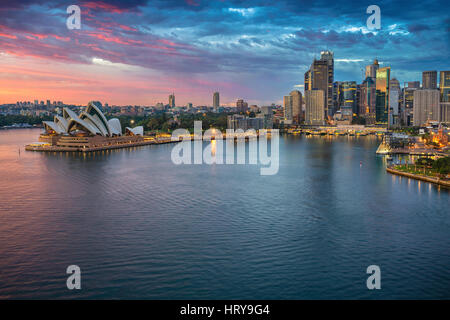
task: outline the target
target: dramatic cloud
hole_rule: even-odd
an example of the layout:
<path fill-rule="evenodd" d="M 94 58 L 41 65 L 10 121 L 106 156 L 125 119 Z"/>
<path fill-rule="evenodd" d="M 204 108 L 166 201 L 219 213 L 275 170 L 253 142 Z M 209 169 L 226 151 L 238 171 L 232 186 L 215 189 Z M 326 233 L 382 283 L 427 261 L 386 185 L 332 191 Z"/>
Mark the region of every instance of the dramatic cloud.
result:
<path fill-rule="evenodd" d="M 141 104 L 148 105 L 165 99 L 174 90 L 179 103 L 211 104 L 211 92 L 220 90 L 223 103 L 231 103 L 238 97 L 259 104 L 281 101 L 282 96 L 303 82 L 303 75 L 314 57 L 318 57 L 321 50 L 328 49 L 335 52 L 337 80 L 362 80 L 361 69 L 375 58 L 392 67 L 392 74 L 401 81 L 420 80 L 422 70 L 449 70 L 449 4 L 445 1 L 425 1 L 414 3 L 407 1 L 380 1 L 382 28 L 378 30 L 368 30 L 366 8 L 372 3 L 290 0 L 233 0 L 221 1 L 187 0 L 81 1 L 81 30 L 66 29 L 67 8 L 73 1 L 27 1 L 0 2 L 0 54 L 8 56 L 8 62 L 28 70 L 26 74 L 17 71 L 17 79 L 10 81 L 14 76 L 14 71 L 8 67 L 8 81 L 3 81 L 4 90 L 0 89 L 0 103 L 22 100 L 46 99 L 61 100 L 63 95 L 67 102 L 83 103 L 86 96 L 114 103 Z M 54 78 L 38 77 L 42 67 L 42 61 L 53 63 L 52 74 L 65 78 L 67 72 L 77 70 L 77 79 L 69 92 L 66 79 L 64 90 L 54 85 Z M 17 92 L 11 86 L 19 84 L 19 79 L 27 79 L 26 84 L 34 89 Z M 37 89 L 46 85 L 43 81 L 49 81 L 48 97 Z M 88 76 L 104 80 L 92 84 Z M 3 58 L 0 68 L 6 70 L 7 64 Z M 86 81 L 80 81 L 83 77 L 80 70 L 86 73 Z M 144 81 L 146 86 L 139 85 L 139 81 Z"/>

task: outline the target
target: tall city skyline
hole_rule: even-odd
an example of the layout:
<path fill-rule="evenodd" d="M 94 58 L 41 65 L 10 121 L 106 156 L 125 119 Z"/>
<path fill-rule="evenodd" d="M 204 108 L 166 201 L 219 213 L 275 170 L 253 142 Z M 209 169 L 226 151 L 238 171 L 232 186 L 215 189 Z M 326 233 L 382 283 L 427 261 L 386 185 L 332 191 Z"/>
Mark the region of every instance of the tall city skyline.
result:
<path fill-rule="evenodd" d="M 267 4 L 260 1 L 248 1 L 245 6 L 238 2 L 150 1 L 115 1 L 106 5 L 99 1 L 79 2 L 82 12 L 81 30 L 68 30 L 65 24 L 69 2 L 40 2 L 31 0 L 17 5 L 1 4 L 0 17 L 0 66 L 2 73 L 0 80 L 0 104 L 26 100 L 60 100 L 76 104 L 95 99 L 119 105 L 133 104 L 150 105 L 166 100 L 169 93 L 176 92 L 177 104 L 185 105 L 189 102 L 199 105 L 211 105 L 211 92 L 220 91 L 222 105 L 233 105 L 237 98 L 243 97 L 251 104 L 263 105 L 282 102 L 283 94 L 295 89 L 302 90 L 303 76 L 314 58 L 319 59 L 320 51 L 334 51 L 334 81 L 356 81 L 360 84 L 364 79 L 364 69 L 375 57 L 379 59 L 380 67 L 391 66 L 393 74 L 400 82 L 421 80 L 423 70 L 449 70 L 446 2 L 432 1 L 426 5 L 411 3 L 406 10 L 402 4 L 380 3 L 382 21 L 381 30 L 373 31 L 366 28 L 366 6 L 349 3 L 288 1 Z"/>

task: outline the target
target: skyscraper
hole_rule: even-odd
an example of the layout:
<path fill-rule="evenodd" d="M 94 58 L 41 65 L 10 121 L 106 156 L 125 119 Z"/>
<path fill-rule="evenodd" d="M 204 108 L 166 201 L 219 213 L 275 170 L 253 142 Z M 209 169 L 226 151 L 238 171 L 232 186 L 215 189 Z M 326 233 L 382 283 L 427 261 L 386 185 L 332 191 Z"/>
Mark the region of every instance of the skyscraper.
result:
<path fill-rule="evenodd" d="M 174 108 L 175 106 L 175 97 L 174 92 L 173 94 L 169 95 L 169 107 Z"/>
<path fill-rule="evenodd" d="M 388 123 L 389 113 L 389 94 L 390 72 L 390 67 L 385 67 L 383 68 L 379 68 L 376 73 L 376 96 L 376 122 L 386 124 Z"/>
<path fill-rule="evenodd" d="M 450 102 L 450 71 L 441 71 L 440 74 L 440 87 L 439 85 L 440 91 L 440 96 L 441 102 Z"/>
<path fill-rule="evenodd" d="M 437 89 L 437 71 L 433 70 L 435 71 L 424 71 L 422 74 L 422 89 Z"/>
<path fill-rule="evenodd" d="M 407 83 L 407 87 L 403 88 L 403 108 L 402 113 L 404 125 L 409 126 L 413 124 L 413 111 L 414 95 L 414 91 L 420 89 L 420 82 L 418 81 L 412 81 L 414 82 L 409 82 Z"/>
<path fill-rule="evenodd" d="M 333 83 L 332 100 L 333 98 L 333 115 L 339 108 L 339 102 L 340 90 L 339 81 L 338 83 L 337 81 Z"/>
<path fill-rule="evenodd" d="M 325 121 L 325 109 L 324 90 L 309 90 L 305 91 L 306 110 L 305 115 L 305 123 L 309 125 L 323 125 Z"/>
<path fill-rule="evenodd" d="M 440 109 L 439 122 L 450 124 L 450 102 L 441 102 L 440 105 Z"/>
<path fill-rule="evenodd" d="M 327 61 L 318 60 L 314 60 L 310 68 L 307 72 L 308 75 L 304 77 L 309 79 L 309 83 L 307 87 L 305 86 L 305 92 L 309 90 L 322 90 L 324 93 L 324 104 L 326 105 L 327 100 L 326 95 L 328 91 L 328 65 Z"/>
<path fill-rule="evenodd" d="M 389 107 L 392 113 L 391 121 L 390 124 L 397 124 L 398 122 L 399 110 L 399 103 L 401 88 L 400 90 L 400 85 L 399 81 L 395 78 L 390 79 L 389 98 Z"/>
<path fill-rule="evenodd" d="M 449 124 L 450 122 L 450 71 L 441 71 L 440 74 L 440 83 L 439 87 L 440 91 L 440 116 L 439 121 L 445 123 Z"/>
<path fill-rule="evenodd" d="M 318 61 L 315 58 L 309 70 L 305 73 L 304 77 L 305 83 L 305 94 L 307 90 L 324 90 L 324 99 L 325 111 L 324 117 L 328 114 L 332 115 L 333 111 L 333 92 L 334 70 L 334 65 L 333 52 L 329 51 L 321 51 L 321 57 Z"/>
<path fill-rule="evenodd" d="M 439 109 L 439 91 L 431 89 L 423 89 L 419 90 L 414 90 L 414 111 L 413 120 L 414 126 L 421 126 L 425 124 L 429 121 L 439 121 L 440 116 Z"/>
<path fill-rule="evenodd" d="M 292 106 L 292 119 L 293 119 L 295 123 L 300 123 L 303 117 L 302 110 L 302 95 L 300 91 L 296 90 L 295 90 L 290 93 Z"/>
<path fill-rule="evenodd" d="M 369 65 L 366 66 L 365 72 L 365 76 L 366 78 L 368 77 L 372 79 L 375 83 L 376 77 L 376 73 L 379 68 L 379 64 L 377 59 L 375 59 L 373 64 Z"/>
<path fill-rule="evenodd" d="M 357 113 L 356 94 L 356 92 L 357 86 L 355 81 L 345 81 L 341 83 L 342 92 L 341 95 L 341 106 L 345 106 L 351 108 L 353 114 Z"/>
<path fill-rule="evenodd" d="M 327 114 L 331 116 L 333 112 L 333 93 L 334 71 L 334 53 L 330 51 L 326 50 L 328 51 L 322 51 L 321 54 L 321 59 L 322 61 L 326 61 L 328 66 L 328 73 L 327 71 L 328 76 L 327 83 L 326 102 Z"/>
<path fill-rule="evenodd" d="M 363 82 L 361 86 L 361 104 L 360 102 L 361 107 L 358 113 L 366 119 L 366 124 L 375 124 L 376 95 L 376 91 L 375 78 L 367 77 Z"/>
<path fill-rule="evenodd" d="M 213 95 L 213 107 L 214 111 L 217 111 L 220 105 L 220 103 L 219 92 L 214 92 Z"/>
<path fill-rule="evenodd" d="M 286 96 L 284 96 L 283 101 L 284 119 L 284 120 L 291 121 L 293 120 L 293 103 L 291 94 Z"/>
<path fill-rule="evenodd" d="M 393 90 L 400 90 L 400 83 L 396 78 L 392 78 L 390 81 L 390 88 L 391 92 Z"/>

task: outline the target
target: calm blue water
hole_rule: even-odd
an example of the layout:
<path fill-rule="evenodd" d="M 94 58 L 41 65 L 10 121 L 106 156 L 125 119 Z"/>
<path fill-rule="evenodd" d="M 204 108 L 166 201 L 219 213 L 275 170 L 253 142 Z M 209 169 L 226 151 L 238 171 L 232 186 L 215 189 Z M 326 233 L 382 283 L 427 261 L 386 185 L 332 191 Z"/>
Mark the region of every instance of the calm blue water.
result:
<path fill-rule="evenodd" d="M 52 154 L 24 152 L 23 145 L 37 140 L 39 130 L 0 130 L 0 298 L 129 298 L 174 299 L 309 299 L 450 298 L 450 225 L 449 192 L 430 184 L 386 174 L 384 158 L 374 155 L 379 142 L 376 137 L 281 137 L 280 142 L 280 169 L 276 176 L 260 176 L 259 166 L 239 165 L 173 165 L 170 156 L 173 145 L 150 146 L 84 155 Z M 82 290 L 70 292 L 66 287 L 66 267 L 72 264 L 79 265 L 82 271 Z M 366 287 L 366 267 L 373 264 L 381 267 L 381 290 L 369 291 Z"/>

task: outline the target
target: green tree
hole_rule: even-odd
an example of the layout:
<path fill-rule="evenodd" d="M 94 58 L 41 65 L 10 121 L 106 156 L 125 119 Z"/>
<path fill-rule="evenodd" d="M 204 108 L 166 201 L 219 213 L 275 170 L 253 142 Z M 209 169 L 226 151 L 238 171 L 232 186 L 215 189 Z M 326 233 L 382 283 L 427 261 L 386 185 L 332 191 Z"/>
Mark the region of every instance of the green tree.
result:
<path fill-rule="evenodd" d="M 440 158 L 433 162 L 433 168 L 434 169 L 441 175 L 446 175 L 450 173 L 450 157 L 443 157 L 445 158 Z"/>

